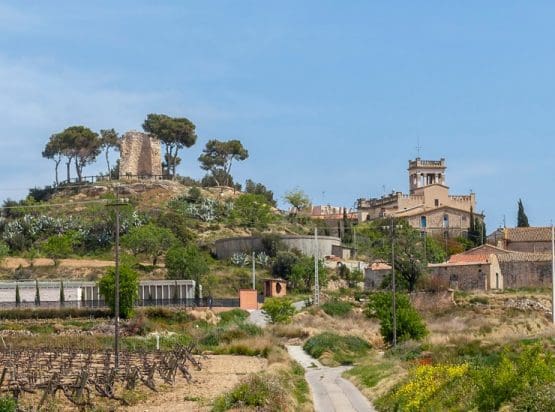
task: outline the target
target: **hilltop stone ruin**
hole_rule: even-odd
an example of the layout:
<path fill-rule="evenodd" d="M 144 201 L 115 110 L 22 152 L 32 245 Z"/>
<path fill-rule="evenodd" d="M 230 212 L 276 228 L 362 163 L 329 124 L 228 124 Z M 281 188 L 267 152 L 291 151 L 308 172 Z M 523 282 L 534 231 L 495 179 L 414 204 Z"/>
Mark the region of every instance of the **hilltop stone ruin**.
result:
<path fill-rule="evenodd" d="M 134 131 L 130 131 L 125 133 L 120 142 L 120 158 L 119 175 L 120 179 L 135 177 L 141 177 L 162 176 L 161 142 L 150 134 Z"/>

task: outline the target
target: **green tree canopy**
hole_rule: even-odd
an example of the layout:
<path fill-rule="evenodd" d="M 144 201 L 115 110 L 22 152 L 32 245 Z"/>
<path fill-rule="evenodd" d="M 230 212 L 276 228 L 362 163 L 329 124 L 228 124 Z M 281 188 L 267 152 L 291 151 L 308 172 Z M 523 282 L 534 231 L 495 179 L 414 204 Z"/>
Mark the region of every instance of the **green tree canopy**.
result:
<path fill-rule="evenodd" d="M 149 224 L 132 228 L 126 235 L 122 237 L 122 244 L 126 247 L 131 250 L 134 255 L 143 254 L 147 255 L 152 259 L 153 265 L 156 265 L 158 258 L 164 254 L 170 248 L 177 243 L 177 239 L 170 229 L 160 227 L 154 224 L 150 223 Z"/>
<path fill-rule="evenodd" d="M 66 258 L 70 256 L 73 252 L 73 241 L 71 236 L 65 235 L 55 235 L 50 237 L 42 244 L 41 249 L 44 254 L 48 257 L 54 260 L 55 264 L 57 265 L 59 259 Z"/>
<path fill-rule="evenodd" d="M 396 293 L 396 334 L 398 342 L 402 342 L 410 339 L 419 340 L 425 337 L 428 332 L 420 314 L 411 305 L 408 295 Z M 380 331 L 385 341 L 391 343 L 393 342 L 393 329 L 392 293 L 388 292 L 380 292 L 370 295 L 370 300 L 365 310 L 366 317 L 377 318 L 380 322 Z"/>
<path fill-rule="evenodd" d="M 263 195 L 249 194 L 243 194 L 238 197 L 234 203 L 232 215 L 240 225 L 252 228 L 265 228 L 272 220 L 273 216 L 271 208 L 266 199 Z"/>
<path fill-rule="evenodd" d="M 51 160 L 55 161 L 55 181 L 56 185 L 59 185 L 59 178 L 58 169 L 61 162 L 64 156 L 65 150 L 64 141 L 60 134 L 53 134 L 50 138 L 45 147 L 42 153 L 42 157 Z"/>
<path fill-rule="evenodd" d="M 146 119 L 143 124 L 143 130 L 154 135 L 165 145 L 165 164 L 166 174 L 175 178 L 176 174 L 176 168 L 180 160 L 178 156 L 179 150 L 184 148 L 188 148 L 192 146 L 196 143 L 197 136 L 195 131 L 196 127 L 189 119 L 173 117 L 163 114 L 148 114 Z"/>
<path fill-rule="evenodd" d="M 101 142 L 97 134 L 88 128 L 83 126 L 71 126 L 58 134 L 58 138 L 62 140 L 64 154 L 69 160 L 73 159 L 74 161 L 76 171 L 79 181 L 82 181 L 83 170 L 85 166 L 95 161 L 101 150 Z"/>
<path fill-rule="evenodd" d="M 256 183 L 248 178 L 245 183 L 245 192 L 251 194 L 263 195 L 266 199 L 268 203 L 274 207 L 276 207 L 277 203 L 274 198 L 274 195 L 272 191 L 266 188 L 266 186 L 261 183 Z"/>
<path fill-rule="evenodd" d="M 201 164 L 201 168 L 210 172 L 218 186 L 230 186 L 230 182 L 227 176 L 231 176 L 231 168 L 234 160 L 238 161 L 242 161 L 247 159 L 249 155 L 247 151 L 239 140 L 235 139 L 227 141 L 221 141 L 216 139 L 212 139 L 207 142 L 202 154 L 197 158 Z M 225 180 L 221 180 L 219 176 L 226 176 Z"/>
<path fill-rule="evenodd" d="M 109 158 L 109 153 L 111 149 L 119 150 L 119 143 L 118 136 L 117 132 L 113 129 L 104 129 L 100 131 L 100 139 L 101 147 L 104 151 L 107 165 L 107 174 L 111 179 L 111 170 Z"/>
<path fill-rule="evenodd" d="M 174 247 L 169 250 L 166 255 L 166 259 L 167 277 L 170 279 L 186 279 L 195 281 L 195 296 L 197 299 L 200 295 L 200 289 L 199 288 L 204 276 L 208 274 L 209 270 L 208 260 L 205 254 L 199 250 L 197 246 L 193 244 L 190 244 L 185 247 L 179 246 Z"/>
<path fill-rule="evenodd" d="M 284 198 L 293 208 L 292 212 L 295 216 L 299 212 L 310 207 L 311 206 L 311 202 L 308 196 L 305 192 L 298 188 L 291 191 L 285 193 Z"/>
<path fill-rule="evenodd" d="M 139 278 L 137 272 L 127 265 L 121 265 L 119 269 L 120 287 L 119 302 L 120 316 L 125 319 L 129 318 L 132 315 L 135 302 L 138 298 Z M 115 268 L 109 268 L 104 276 L 100 280 L 98 284 L 101 295 L 104 297 L 106 303 L 114 313 L 115 309 Z"/>
<path fill-rule="evenodd" d="M 394 228 L 395 262 L 396 274 L 400 276 L 404 279 L 409 290 L 413 292 L 417 282 L 424 273 L 426 269 L 426 263 L 432 258 L 442 258 L 435 249 L 430 250 L 431 254 L 429 258 L 428 255 L 427 243 L 434 244 L 429 241 L 417 230 L 413 228 L 404 220 L 395 220 L 385 219 L 362 224 L 357 229 L 357 245 L 361 254 L 365 255 L 371 260 L 375 260 L 380 259 L 391 263 L 391 249 L 392 245 L 391 236 L 391 224 Z"/>
<path fill-rule="evenodd" d="M 518 204 L 517 223 L 517 227 L 530 227 L 529 223 L 528 218 L 525 212 L 522 200 L 520 199 L 519 198 Z"/>

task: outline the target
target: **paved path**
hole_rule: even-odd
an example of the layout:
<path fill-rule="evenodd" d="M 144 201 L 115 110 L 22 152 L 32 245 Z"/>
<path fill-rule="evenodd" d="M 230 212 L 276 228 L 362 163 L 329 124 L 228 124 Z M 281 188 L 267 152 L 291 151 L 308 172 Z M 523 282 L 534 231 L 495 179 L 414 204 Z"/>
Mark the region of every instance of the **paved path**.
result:
<path fill-rule="evenodd" d="M 342 373 L 351 368 L 346 366 L 333 368 L 323 366 L 320 362 L 310 356 L 299 346 L 287 346 L 287 349 L 292 358 L 304 367 L 306 371 L 305 375 L 313 393 L 314 407 L 316 412 L 376 412 L 371 404 L 351 382 L 341 377 Z"/>

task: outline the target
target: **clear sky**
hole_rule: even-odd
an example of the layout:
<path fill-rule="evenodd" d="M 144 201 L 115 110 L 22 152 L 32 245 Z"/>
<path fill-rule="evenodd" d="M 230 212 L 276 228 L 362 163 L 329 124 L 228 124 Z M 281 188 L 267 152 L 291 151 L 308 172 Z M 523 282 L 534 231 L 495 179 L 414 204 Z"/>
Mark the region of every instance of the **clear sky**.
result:
<path fill-rule="evenodd" d="M 0 199 L 22 197 L 30 186 L 50 184 L 54 178 L 53 163 L 40 157 L 48 136 L 71 125 L 83 124 L 95 130 L 112 127 L 121 132 L 140 128 L 147 112 L 189 117 L 197 126 L 199 142 L 185 153 L 178 173 L 199 178 L 202 174 L 196 159 L 208 139 L 239 138 L 249 150 L 251 158 L 235 167 L 234 174 L 240 183 L 249 178 L 265 183 L 280 199 L 285 191 L 300 186 L 315 202 L 351 206 L 358 197 L 380 196 L 384 190 L 408 191 L 407 161 L 415 157 L 418 138 L 423 159 L 447 158 L 447 183 L 454 194 L 477 193 L 478 209 L 486 212 L 489 232 L 501 224 L 505 214 L 508 226 L 516 224 L 516 202 L 521 196 L 532 225 L 548 225 L 552 217 L 555 141 L 555 2 L 473 1 L 271 1 L 24 1 L 0 1 Z M 102 160 L 85 171 L 92 175 L 105 166 Z"/>

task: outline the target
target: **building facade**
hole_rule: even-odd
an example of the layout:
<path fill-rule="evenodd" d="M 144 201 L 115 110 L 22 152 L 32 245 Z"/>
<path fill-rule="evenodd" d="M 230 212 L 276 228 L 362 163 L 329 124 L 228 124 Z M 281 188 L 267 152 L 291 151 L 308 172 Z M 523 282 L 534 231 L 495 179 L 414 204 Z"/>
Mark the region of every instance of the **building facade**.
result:
<path fill-rule="evenodd" d="M 446 184 L 446 164 L 445 159 L 435 160 L 423 160 L 418 158 L 409 162 L 408 172 L 409 182 L 409 194 L 398 192 L 379 198 L 361 199 L 357 200 L 358 220 L 365 221 L 390 217 L 405 218 L 411 226 L 418 229 L 427 234 L 437 236 L 466 236 L 471 226 L 471 216 L 483 221 L 483 215 L 475 213 L 476 207 L 476 201 L 474 192 L 467 195 L 453 195 L 449 193 L 449 188 Z"/>

